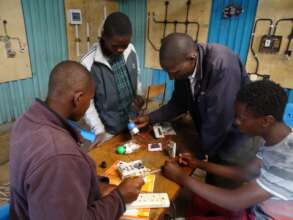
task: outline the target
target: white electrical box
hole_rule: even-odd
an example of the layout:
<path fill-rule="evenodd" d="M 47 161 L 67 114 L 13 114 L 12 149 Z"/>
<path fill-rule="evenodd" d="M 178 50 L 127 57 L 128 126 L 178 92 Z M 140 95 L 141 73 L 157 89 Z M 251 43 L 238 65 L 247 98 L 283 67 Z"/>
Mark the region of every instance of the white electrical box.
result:
<path fill-rule="evenodd" d="M 265 45 L 264 43 L 265 47 L 270 47 L 271 45 L 271 41 L 272 40 L 269 39 L 265 40 Z"/>
<path fill-rule="evenodd" d="M 82 24 L 82 20 L 81 11 L 80 9 L 69 9 L 68 12 L 69 23 L 74 25 L 78 25 Z"/>

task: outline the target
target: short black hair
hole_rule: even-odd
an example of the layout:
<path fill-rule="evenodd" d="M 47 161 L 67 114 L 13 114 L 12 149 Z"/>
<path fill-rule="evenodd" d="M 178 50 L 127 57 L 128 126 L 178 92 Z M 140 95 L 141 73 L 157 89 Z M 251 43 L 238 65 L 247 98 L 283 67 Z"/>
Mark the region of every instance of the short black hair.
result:
<path fill-rule="evenodd" d="M 106 37 L 121 36 L 127 36 L 132 35 L 132 28 L 130 20 L 126 14 L 119 12 L 113 12 L 115 13 L 111 13 L 106 19 L 103 26 L 103 33 Z"/>
<path fill-rule="evenodd" d="M 260 116 L 264 116 L 271 115 L 278 121 L 282 121 L 283 116 L 285 107 L 288 99 L 287 95 L 283 88 L 279 85 L 269 80 L 261 80 L 259 81 L 252 82 L 246 85 L 238 92 L 237 96 L 236 101 L 246 104 L 248 109 L 254 113 Z"/>
<path fill-rule="evenodd" d="M 82 90 L 86 91 L 88 88 L 92 79 L 90 72 L 82 65 L 79 63 L 75 61 L 66 60 L 59 63 L 52 69 L 49 79 L 48 92 L 48 98 L 53 97 L 62 97 L 73 92 L 74 91 L 78 90 Z"/>
<path fill-rule="evenodd" d="M 168 35 L 162 40 L 161 48 L 160 46 L 159 56 L 161 64 L 167 62 L 177 63 L 182 61 L 185 60 L 186 56 L 193 52 L 196 52 L 193 39 L 187 34 L 181 33 L 172 33 Z"/>

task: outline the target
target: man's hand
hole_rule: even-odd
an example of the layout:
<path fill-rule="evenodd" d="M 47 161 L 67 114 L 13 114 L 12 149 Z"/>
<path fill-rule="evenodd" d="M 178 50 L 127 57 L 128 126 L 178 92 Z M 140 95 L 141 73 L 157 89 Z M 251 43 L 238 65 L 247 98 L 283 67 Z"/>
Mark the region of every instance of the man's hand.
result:
<path fill-rule="evenodd" d="M 137 198 L 144 183 L 144 181 L 142 177 L 136 177 L 134 178 L 129 178 L 125 179 L 122 183 L 119 184 L 118 189 L 120 192 L 123 198 L 125 203 L 129 203 L 135 201 Z"/>
<path fill-rule="evenodd" d="M 175 182 L 180 185 L 182 185 L 184 177 L 186 176 L 178 165 L 175 161 L 165 161 L 165 163 L 162 169 L 163 175 L 169 179 Z"/>
<path fill-rule="evenodd" d="M 150 119 L 149 115 L 145 115 L 137 117 L 134 121 L 136 125 L 138 128 L 142 128 L 148 125 L 150 121 Z"/>
<path fill-rule="evenodd" d="M 117 186 L 112 184 L 102 183 L 100 181 L 99 186 L 100 192 L 102 197 L 106 196 L 116 188 Z"/>
<path fill-rule="evenodd" d="M 139 112 L 142 108 L 145 102 L 144 98 L 141 96 L 137 95 L 133 100 L 131 105 L 133 109 L 135 112 Z"/>
<path fill-rule="evenodd" d="M 180 155 L 179 153 L 178 162 L 179 164 L 184 166 L 188 166 L 192 168 L 198 168 L 200 164 L 201 161 L 193 157 L 192 154 L 188 153 L 181 153 Z"/>

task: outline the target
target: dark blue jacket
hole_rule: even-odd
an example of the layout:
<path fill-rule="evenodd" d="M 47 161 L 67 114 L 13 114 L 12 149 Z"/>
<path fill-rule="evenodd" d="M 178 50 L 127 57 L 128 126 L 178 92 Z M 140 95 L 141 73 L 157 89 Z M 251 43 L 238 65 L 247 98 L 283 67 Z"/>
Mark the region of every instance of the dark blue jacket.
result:
<path fill-rule="evenodd" d="M 196 84 L 194 90 L 194 100 L 192 97 L 189 81 L 189 79 L 179 80 L 175 80 L 175 88 L 171 100 L 164 106 L 158 110 L 150 114 L 151 122 L 160 122 L 168 120 L 188 111 L 190 112 L 200 136 L 201 146 L 201 151 L 199 156 L 201 159 L 205 153 L 211 156 L 217 155 L 218 150 L 223 147 L 227 148 L 236 147 L 243 141 L 246 140 L 246 136 L 240 133 L 238 129 L 233 126 L 234 114 L 234 103 L 237 93 L 243 84 L 248 83 L 248 76 L 238 56 L 234 54 L 231 50 L 223 46 L 215 44 L 196 44 L 195 46 L 198 53 L 198 62 L 196 76 Z"/>

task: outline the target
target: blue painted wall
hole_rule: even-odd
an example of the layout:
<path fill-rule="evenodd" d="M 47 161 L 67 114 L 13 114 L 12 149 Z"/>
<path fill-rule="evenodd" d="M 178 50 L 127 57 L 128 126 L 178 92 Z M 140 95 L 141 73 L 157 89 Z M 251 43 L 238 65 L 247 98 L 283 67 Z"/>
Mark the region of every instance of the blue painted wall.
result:
<path fill-rule="evenodd" d="M 232 49 L 235 53 L 239 54 L 242 61 L 245 65 L 250 43 L 250 39 L 252 30 L 254 23 L 257 8 L 258 0 L 213 0 L 212 3 L 211 15 L 209 27 L 208 40 L 209 43 L 218 43 L 226 46 Z M 223 18 L 223 14 L 224 8 L 231 4 L 240 5 L 243 10 L 242 15 L 233 17 L 226 19 Z"/>
<path fill-rule="evenodd" d="M 22 5 L 29 50 L 32 73 L 32 78 L 4 83 L 0 83 L 0 123 L 7 122 L 13 120 L 22 114 L 31 104 L 35 97 L 46 98 L 48 79 L 50 71 L 55 64 L 62 60 L 67 59 L 67 46 L 64 10 L 64 4 L 63 0 L 22 0 Z"/>
<path fill-rule="evenodd" d="M 225 45 L 230 48 L 239 55 L 245 65 L 247 57 L 249 48 L 252 29 L 253 27 L 257 9 L 258 0 L 213 0 L 212 4 L 212 8 L 210 22 L 209 26 L 208 43 L 219 43 Z M 225 6 L 232 4 L 241 5 L 244 11 L 239 17 L 233 17 L 228 19 L 224 19 L 222 15 Z M 287 89 L 288 98 L 288 102 L 293 104 L 293 90 Z"/>

